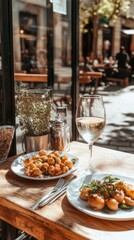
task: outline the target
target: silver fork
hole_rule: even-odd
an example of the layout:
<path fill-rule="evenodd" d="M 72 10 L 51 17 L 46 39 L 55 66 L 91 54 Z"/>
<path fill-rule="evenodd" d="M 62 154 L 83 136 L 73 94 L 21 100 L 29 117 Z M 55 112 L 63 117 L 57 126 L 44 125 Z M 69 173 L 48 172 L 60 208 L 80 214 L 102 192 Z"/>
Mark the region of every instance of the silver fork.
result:
<path fill-rule="evenodd" d="M 41 202 L 45 200 L 52 194 L 59 190 L 63 185 L 65 181 L 65 179 L 61 178 L 60 178 L 56 184 L 50 192 L 41 198 L 33 204 L 30 208 L 35 209 L 37 208 L 40 203 Z"/>
<path fill-rule="evenodd" d="M 63 185 L 65 181 L 65 179 L 61 178 L 60 178 L 56 184 L 50 192 L 41 198 L 33 204 L 30 208 L 35 209 L 37 208 L 41 201 L 43 201 L 47 199 L 51 195 L 60 189 Z M 23 231 L 21 231 L 20 234 L 21 235 L 14 240 L 22 240 L 26 238 L 28 236 L 30 236 L 28 234 Z"/>
<path fill-rule="evenodd" d="M 56 196 L 53 196 L 51 200 L 46 204 L 49 205 L 50 205 L 55 201 L 66 192 L 67 188 L 67 186 L 78 176 L 74 175 L 71 179 L 67 180 L 60 190 L 61 191 L 58 191 Z"/>

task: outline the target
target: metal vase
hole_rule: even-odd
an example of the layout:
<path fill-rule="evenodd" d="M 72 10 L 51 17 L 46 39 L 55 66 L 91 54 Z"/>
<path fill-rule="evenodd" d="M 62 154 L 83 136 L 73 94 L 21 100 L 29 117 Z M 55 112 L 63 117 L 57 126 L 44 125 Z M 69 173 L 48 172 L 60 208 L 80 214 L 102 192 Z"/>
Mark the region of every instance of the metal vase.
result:
<path fill-rule="evenodd" d="M 29 136 L 25 135 L 24 138 L 25 151 L 26 153 L 39 151 L 42 150 L 48 150 L 49 137 L 48 133 L 47 135 L 39 136 Z"/>

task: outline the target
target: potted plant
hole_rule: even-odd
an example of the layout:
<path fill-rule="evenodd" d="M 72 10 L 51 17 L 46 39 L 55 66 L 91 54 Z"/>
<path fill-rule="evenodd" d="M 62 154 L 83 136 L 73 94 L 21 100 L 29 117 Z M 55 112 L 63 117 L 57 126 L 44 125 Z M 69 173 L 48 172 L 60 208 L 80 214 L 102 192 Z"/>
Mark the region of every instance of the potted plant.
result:
<path fill-rule="evenodd" d="M 16 99 L 16 114 L 19 120 L 20 126 L 23 132 L 24 138 L 25 148 L 26 152 L 30 152 L 37 151 L 41 149 L 46 149 L 48 146 L 48 135 L 50 131 L 50 121 L 51 115 L 52 103 L 50 95 L 50 90 L 44 89 L 30 89 L 26 90 L 22 89 L 17 92 Z"/>

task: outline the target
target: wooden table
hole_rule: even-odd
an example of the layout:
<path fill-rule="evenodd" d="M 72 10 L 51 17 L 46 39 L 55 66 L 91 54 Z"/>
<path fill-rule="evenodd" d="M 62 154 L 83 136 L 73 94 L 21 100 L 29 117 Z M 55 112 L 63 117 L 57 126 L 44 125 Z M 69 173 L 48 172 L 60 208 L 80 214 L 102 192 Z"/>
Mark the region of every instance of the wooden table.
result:
<path fill-rule="evenodd" d="M 14 76 L 14 80 L 18 82 L 43 82 L 47 83 L 48 80 L 46 79 L 48 78 L 47 74 L 34 74 L 20 73 L 15 73 Z"/>
<path fill-rule="evenodd" d="M 69 203 L 65 194 L 52 204 L 36 211 L 29 208 L 32 204 L 44 194 L 48 192 L 52 186 L 56 183 L 56 180 L 48 181 L 34 181 L 21 178 L 13 173 L 10 168 L 11 162 L 16 158 L 14 157 L 7 159 L 7 162 L 0 166 L 0 218 L 14 226 L 25 231 L 39 240 L 80 240 L 90 239 L 95 240 L 132 240 L 134 236 L 134 220 L 121 222 L 119 221 L 111 221 L 101 220 L 87 215 L 77 210 Z M 134 155 L 105 148 L 94 146 L 93 149 L 93 160 L 96 166 L 96 168 L 105 173 L 118 174 L 126 176 L 133 177 L 134 169 Z M 70 153 L 71 153 L 79 157 L 80 161 L 80 168 L 83 167 L 88 160 L 89 156 L 89 152 L 87 144 L 75 142 L 71 142 Z"/>

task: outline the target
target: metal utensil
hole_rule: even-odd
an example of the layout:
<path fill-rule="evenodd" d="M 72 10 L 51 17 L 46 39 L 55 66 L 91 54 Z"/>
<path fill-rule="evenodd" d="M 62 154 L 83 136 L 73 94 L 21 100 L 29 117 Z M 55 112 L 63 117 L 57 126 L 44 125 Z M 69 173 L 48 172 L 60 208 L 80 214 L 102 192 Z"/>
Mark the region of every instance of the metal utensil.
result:
<path fill-rule="evenodd" d="M 69 183 L 65 183 L 62 188 L 59 194 L 57 191 L 57 196 L 53 197 L 51 201 L 49 201 L 47 205 L 50 205 L 55 201 L 66 192 L 67 187 L 69 184 L 74 178 L 73 179 L 72 178 L 70 182 L 69 180 Z M 94 173 L 93 173 L 89 175 L 86 175 L 86 176 L 83 183 L 84 184 L 86 185 L 90 183 L 88 182 L 90 182 L 92 178 Z"/>
<path fill-rule="evenodd" d="M 41 198 L 33 204 L 30 208 L 35 209 L 37 209 L 39 204 L 48 199 L 49 197 L 50 196 L 56 192 L 60 189 L 61 189 L 61 188 L 63 185 L 65 181 L 65 179 L 61 178 L 60 178 L 56 184 L 50 192 Z"/>
<path fill-rule="evenodd" d="M 56 196 L 50 201 L 49 201 L 47 205 L 50 205 L 54 202 L 61 196 L 66 192 L 67 188 L 66 186 L 61 192 L 56 195 L 58 196 Z"/>
<path fill-rule="evenodd" d="M 30 238 L 30 235 L 26 234 L 28 233 L 23 232 L 19 234 L 21 235 L 14 240 L 22 240 L 27 239 L 25 238 L 29 236 Z"/>
<path fill-rule="evenodd" d="M 62 195 L 66 192 L 67 188 L 67 187 L 70 183 L 71 182 L 77 177 L 75 176 L 74 175 L 71 179 L 67 180 L 60 190 L 56 192 L 56 193 L 51 196 L 50 197 L 47 201 L 43 202 L 39 205 L 39 208 L 41 208 L 45 206 L 45 205 L 49 205 L 53 203 L 55 201 Z"/>
<path fill-rule="evenodd" d="M 65 181 L 65 179 L 61 178 L 60 178 L 56 184 L 50 192 L 41 198 L 33 204 L 30 208 L 34 209 L 38 208 L 38 203 L 39 205 L 40 201 L 44 200 L 44 202 L 46 198 L 47 200 L 49 197 L 50 196 L 57 191 L 62 187 Z M 22 240 L 24 239 L 29 235 L 25 233 L 26 232 L 21 231 L 20 234 L 21 235 L 14 240 Z"/>
<path fill-rule="evenodd" d="M 95 172 L 96 171 L 92 171 L 92 173 L 87 175 L 86 176 L 83 182 L 83 185 L 88 185 L 92 179 Z"/>

